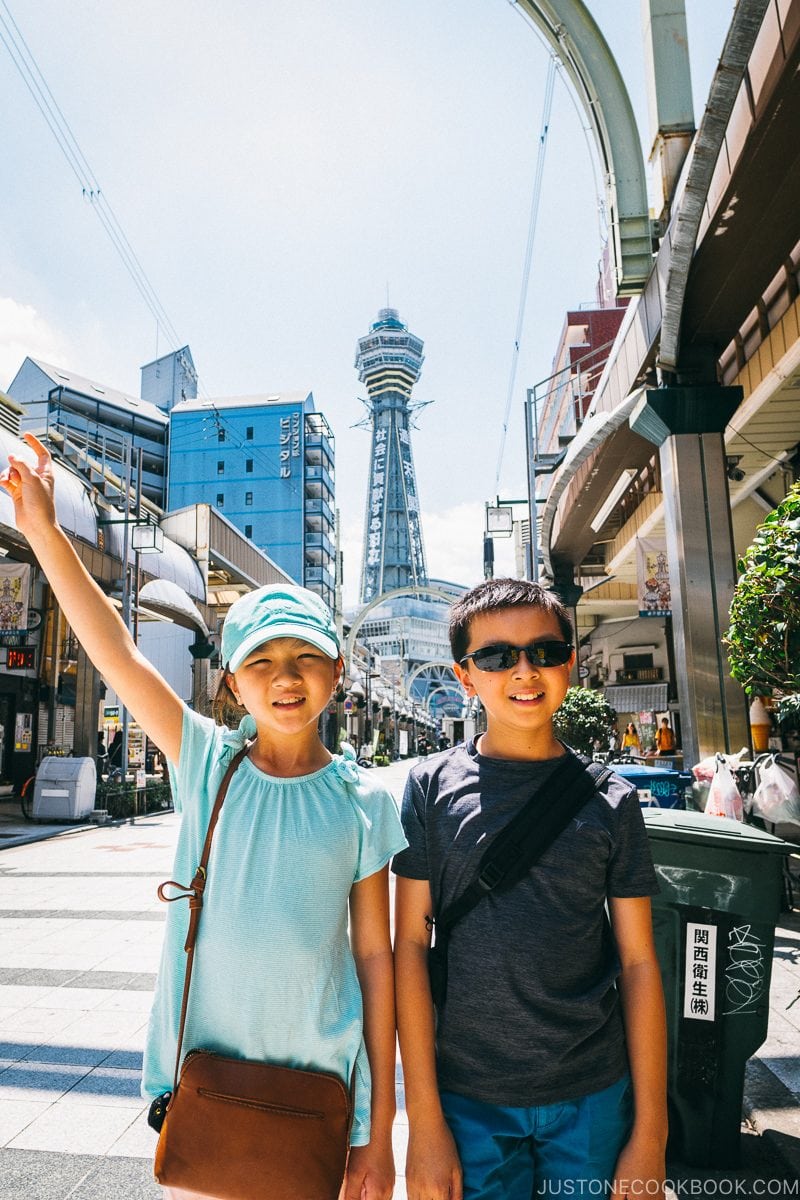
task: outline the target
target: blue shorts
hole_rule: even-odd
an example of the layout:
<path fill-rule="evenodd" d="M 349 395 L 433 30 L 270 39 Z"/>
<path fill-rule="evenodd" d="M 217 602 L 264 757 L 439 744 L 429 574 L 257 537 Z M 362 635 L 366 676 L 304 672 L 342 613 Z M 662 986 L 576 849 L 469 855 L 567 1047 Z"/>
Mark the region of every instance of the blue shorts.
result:
<path fill-rule="evenodd" d="M 487 1104 L 450 1092 L 442 1092 L 441 1099 L 445 1117 L 453 1134 L 462 1165 L 464 1180 L 464 1200 L 530 1200 L 537 1197 L 563 1197 L 587 1200 L 605 1195 L 613 1178 L 616 1161 L 630 1134 L 633 1118 L 632 1088 L 628 1074 L 608 1088 L 575 1100 L 534 1107 L 510 1107 Z"/>

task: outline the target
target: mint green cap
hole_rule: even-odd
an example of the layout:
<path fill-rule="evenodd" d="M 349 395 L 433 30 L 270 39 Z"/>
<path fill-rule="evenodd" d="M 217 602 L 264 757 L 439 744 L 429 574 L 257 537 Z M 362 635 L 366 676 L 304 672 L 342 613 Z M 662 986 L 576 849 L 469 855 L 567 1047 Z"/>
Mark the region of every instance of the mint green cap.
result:
<path fill-rule="evenodd" d="M 266 586 L 244 595 L 234 602 L 226 615 L 222 631 L 221 652 L 222 661 L 229 671 L 235 672 L 250 653 L 265 642 L 284 637 L 300 639 L 309 643 L 334 660 L 338 658 L 340 651 L 338 635 L 331 611 L 318 595 L 303 587 L 279 584 Z"/>

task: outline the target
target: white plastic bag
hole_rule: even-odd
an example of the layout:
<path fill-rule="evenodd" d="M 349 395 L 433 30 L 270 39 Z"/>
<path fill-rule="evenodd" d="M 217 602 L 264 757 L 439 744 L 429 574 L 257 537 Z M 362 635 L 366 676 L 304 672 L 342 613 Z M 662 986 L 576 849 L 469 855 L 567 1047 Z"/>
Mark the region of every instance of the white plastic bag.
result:
<path fill-rule="evenodd" d="M 691 769 L 696 781 L 702 784 L 710 785 L 713 779 L 719 758 L 724 759 L 732 770 L 738 767 L 740 763 L 748 757 L 749 751 L 744 746 L 738 753 L 730 755 L 712 755 L 702 760 Z"/>
<path fill-rule="evenodd" d="M 800 792 L 793 774 L 783 769 L 776 756 L 772 756 L 759 771 L 759 782 L 753 798 L 753 812 L 770 823 L 787 821 L 800 823 Z"/>
<path fill-rule="evenodd" d="M 735 781 L 727 758 L 721 754 L 717 754 L 714 775 L 709 790 L 705 811 L 706 815 L 731 818 L 742 822 L 744 815 L 742 798 Z"/>

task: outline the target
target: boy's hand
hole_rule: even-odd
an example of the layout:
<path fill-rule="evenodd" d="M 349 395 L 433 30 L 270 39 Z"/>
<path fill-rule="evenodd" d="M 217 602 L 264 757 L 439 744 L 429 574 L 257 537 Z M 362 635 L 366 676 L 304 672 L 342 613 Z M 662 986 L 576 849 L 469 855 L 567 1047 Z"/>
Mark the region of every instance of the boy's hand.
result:
<path fill-rule="evenodd" d="M 638 1135 L 634 1132 L 621 1152 L 617 1162 L 611 1195 L 616 1200 L 664 1200 L 665 1166 L 665 1148 L 661 1138 Z"/>
<path fill-rule="evenodd" d="M 462 1200 L 462 1172 L 454 1140 L 446 1123 L 442 1121 L 440 1127 L 428 1125 L 417 1133 L 410 1133 L 406 1166 L 406 1186 L 408 1200 Z"/>
<path fill-rule="evenodd" d="M 36 466 L 31 466 L 27 460 L 9 454 L 9 467 L 0 474 L 0 484 L 10 495 L 14 504 L 16 526 L 30 540 L 29 534 L 57 524 L 54 502 L 54 476 L 50 452 L 33 434 L 25 433 L 22 438 L 37 456 Z"/>
<path fill-rule="evenodd" d="M 373 1140 L 365 1146 L 352 1147 L 350 1151 L 342 1200 L 391 1200 L 394 1188 L 395 1172 L 391 1140 L 387 1139 L 379 1142 Z"/>

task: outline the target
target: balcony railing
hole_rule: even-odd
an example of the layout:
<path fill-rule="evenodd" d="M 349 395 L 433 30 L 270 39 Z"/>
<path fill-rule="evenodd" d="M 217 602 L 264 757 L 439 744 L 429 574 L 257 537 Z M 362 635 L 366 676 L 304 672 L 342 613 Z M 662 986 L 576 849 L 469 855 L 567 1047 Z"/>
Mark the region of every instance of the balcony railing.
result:
<path fill-rule="evenodd" d="M 615 670 L 615 681 L 618 683 L 641 683 L 658 682 L 663 680 L 663 667 L 642 667 L 640 668 L 628 668 Z"/>
<path fill-rule="evenodd" d="M 305 471 L 305 481 L 308 496 L 316 498 L 322 496 L 322 489 L 326 489 L 329 495 L 333 496 L 334 488 L 332 474 L 323 465 L 307 465 Z"/>
<path fill-rule="evenodd" d="M 305 549 L 308 560 L 317 563 L 324 560 L 332 560 L 334 553 L 334 549 L 332 541 L 322 531 L 306 533 L 305 542 Z"/>

